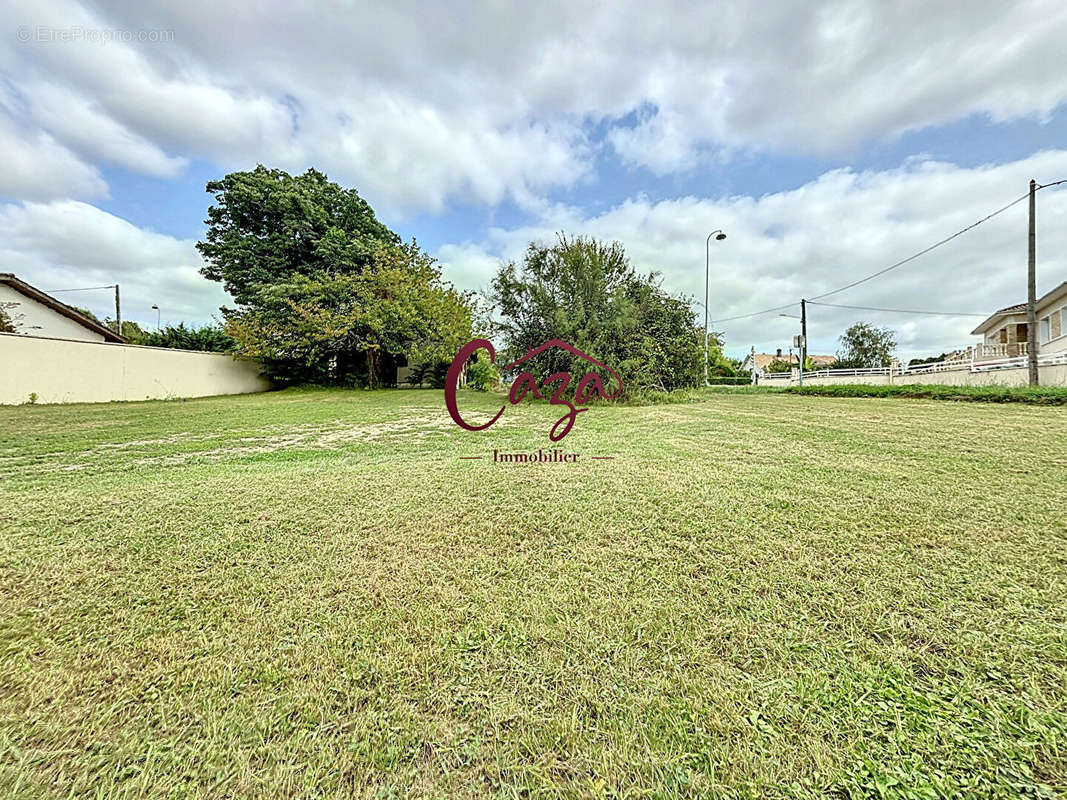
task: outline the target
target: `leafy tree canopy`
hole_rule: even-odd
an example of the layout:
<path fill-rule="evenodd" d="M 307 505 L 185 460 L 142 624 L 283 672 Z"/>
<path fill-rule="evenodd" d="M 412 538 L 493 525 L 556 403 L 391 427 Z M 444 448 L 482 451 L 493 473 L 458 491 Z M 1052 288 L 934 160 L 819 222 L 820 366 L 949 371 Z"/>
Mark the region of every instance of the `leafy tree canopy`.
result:
<path fill-rule="evenodd" d="M 841 348 L 837 354 L 835 368 L 868 368 L 889 366 L 894 361 L 894 352 L 897 345 L 894 330 L 887 328 L 878 328 L 868 323 L 860 321 L 850 326 L 840 338 Z"/>
<path fill-rule="evenodd" d="M 101 321 L 97 315 L 96 315 L 90 310 L 86 308 L 76 306 L 72 306 L 75 310 L 97 323 L 102 325 L 106 323 Z"/>
<path fill-rule="evenodd" d="M 208 209 L 206 238 L 196 246 L 207 263 L 200 272 L 207 278 L 220 282 L 240 306 L 252 303 L 261 287 L 286 282 L 297 276 L 309 276 L 324 272 L 339 274 L 357 274 L 367 267 L 379 246 L 399 244 L 399 237 L 376 218 L 371 206 L 352 189 L 344 189 L 313 168 L 298 176 L 259 165 L 253 171 L 235 172 L 207 184 L 207 192 L 214 194 L 214 204 Z"/>
<path fill-rule="evenodd" d="M 237 344 L 219 325 L 206 325 L 201 327 L 187 326 L 183 323 L 173 326 L 166 326 L 157 331 L 139 331 L 135 340 L 126 333 L 126 323 L 123 323 L 124 335 L 131 342 L 142 345 L 167 348 L 211 352 L 232 352 Z"/>
<path fill-rule="evenodd" d="M 791 372 L 795 365 L 791 362 L 784 359 L 774 359 L 767 366 L 766 371 L 772 373 L 782 373 Z"/>
<path fill-rule="evenodd" d="M 648 388 L 668 390 L 703 382 L 703 331 L 698 329 L 688 300 L 665 293 L 655 274 L 639 275 L 633 270 L 621 244 L 560 234 L 555 245 L 530 244 L 521 265 L 511 262 L 501 266 L 492 282 L 491 297 L 500 320 L 495 327 L 505 336 L 505 358 L 511 361 L 549 340 L 559 338 L 619 371 L 627 391 Z M 592 366 L 562 350 L 552 349 L 539 356 L 535 369 L 545 376 L 556 371 L 569 371 L 576 381 Z M 602 376 L 608 388 L 608 376 Z"/>
<path fill-rule="evenodd" d="M 402 354 L 412 362 L 433 362 L 451 358 L 471 337 L 471 299 L 443 281 L 434 260 L 413 244 L 391 246 L 379 245 L 362 271 L 335 273 L 323 271 L 307 274 L 296 272 L 286 281 L 261 286 L 249 299 L 248 309 L 226 312 L 226 333 L 235 340 L 240 355 L 261 361 L 273 377 L 289 382 L 378 385 L 383 376 L 382 361 Z"/>

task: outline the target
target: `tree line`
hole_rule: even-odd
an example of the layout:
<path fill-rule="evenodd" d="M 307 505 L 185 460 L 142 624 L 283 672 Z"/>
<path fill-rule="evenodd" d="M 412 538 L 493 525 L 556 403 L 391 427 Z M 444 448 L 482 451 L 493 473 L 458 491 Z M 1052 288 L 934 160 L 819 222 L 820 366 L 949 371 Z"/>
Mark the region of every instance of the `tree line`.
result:
<path fill-rule="evenodd" d="M 500 379 L 499 368 L 549 340 L 559 338 L 619 371 L 627 391 L 670 391 L 704 384 L 704 331 L 697 323 L 690 297 L 666 291 L 657 272 L 636 270 L 621 244 L 561 233 L 553 243 L 531 242 L 520 260 L 501 263 L 485 295 L 460 291 L 444 279 L 440 267 L 415 241 L 405 242 L 377 218 L 371 206 L 355 190 L 342 187 L 314 168 L 298 176 L 261 166 L 206 183 L 214 202 L 208 207 L 205 237 L 195 245 L 204 259 L 203 277 L 221 283 L 235 303 L 221 309 L 221 324 L 200 327 L 170 326 L 154 332 L 124 321 L 122 334 L 134 344 L 227 352 L 259 362 L 268 376 L 281 383 L 376 387 L 393 383 L 398 366 L 407 365 L 413 381 L 440 384 L 456 351 L 473 338 L 488 338 L 497 345 L 498 357 L 494 366 L 483 353 L 469 364 L 468 381 L 484 389 Z M 892 357 L 893 333 L 858 322 L 844 335 L 838 365 L 876 366 Z M 713 382 L 740 379 L 740 362 L 724 356 L 722 334 L 712 333 L 708 344 L 708 372 Z M 546 374 L 586 369 L 570 353 L 554 348 L 524 367 Z"/>
<path fill-rule="evenodd" d="M 221 309 L 224 331 L 239 356 L 258 360 L 273 379 L 283 382 L 360 386 L 387 385 L 399 364 L 406 364 L 419 380 L 440 381 L 447 364 L 463 344 L 477 336 L 499 342 L 497 368 L 552 338 L 560 338 L 618 369 L 627 388 L 671 390 L 703 383 L 703 339 L 688 298 L 667 292 L 654 272 L 640 273 L 633 267 L 621 244 L 561 234 L 552 244 L 531 243 L 521 261 L 501 264 L 485 297 L 458 290 L 443 278 L 439 265 L 413 241 L 406 242 L 377 219 L 371 206 L 354 190 L 341 187 L 313 168 L 300 176 L 260 166 L 256 170 L 232 173 L 206 185 L 215 200 L 208 210 L 206 237 L 196 245 L 205 261 L 203 276 L 221 283 L 234 300 L 234 307 Z M 723 357 L 719 336 L 711 348 L 711 373 L 733 376 L 740 364 Z M 474 385 L 487 385 L 496 379 L 495 367 L 480 357 L 469 366 Z M 572 355 L 561 351 L 543 354 L 536 368 L 570 371 Z"/>

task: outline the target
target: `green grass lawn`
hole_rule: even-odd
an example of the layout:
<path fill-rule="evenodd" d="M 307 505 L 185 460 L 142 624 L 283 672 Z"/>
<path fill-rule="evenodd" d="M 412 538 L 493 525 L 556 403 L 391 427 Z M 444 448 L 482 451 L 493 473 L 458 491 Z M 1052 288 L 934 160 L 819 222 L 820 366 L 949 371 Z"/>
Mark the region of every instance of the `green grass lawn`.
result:
<path fill-rule="evenodd" d="M 302 391 L 178 402 L 0 409 L 0 796 L 7 797 L 989 797 L 1053 796 L 1067 791 L 1067 418 L 1064 408 L 720 391 L 683 405 L 597 407 L 581 415 L 561 448 L 583 454 L 578 464 L 501 464 L 459 457 L 546 448 L 555 410 L 531 404 L 509 409 L 488 433 L 463 432 L 448 419 L 440 391 Z M 500 399 L 468 393 L 463 406 L 495 411 Z"/>

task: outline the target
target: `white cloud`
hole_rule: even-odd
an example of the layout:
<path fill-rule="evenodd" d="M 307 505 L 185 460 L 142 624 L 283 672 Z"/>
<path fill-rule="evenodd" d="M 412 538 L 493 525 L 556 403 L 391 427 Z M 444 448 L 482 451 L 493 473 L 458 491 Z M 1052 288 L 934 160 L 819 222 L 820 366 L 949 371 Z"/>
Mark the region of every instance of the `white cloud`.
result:
<path fill-rule="evenodd" d="M 5 162 L 0 170 L 0 195 L 30 200 L 41 200 L 62 197 L 76 197 L 89 198 L 107 195 L 107 185 L 96 168 L 86 163 L 56 141 L 51 135 L 37 128 L 16 125 L 0 108 L 0 151 Z"/>
<path fill-rule="evenodd" d="M 501 259 L 520 259 L 529 240 L 552 241 L 558 230 L 622 241 L 637 270 L 661 272 L 665 288 L 703 300 L 706 233 L 722 227 L 729 238 L 712 244 L 710 300 L 713 321 L 814 296 L 863 277 L 966 226 L 1024 193 L 1031 175 L 1046 183 L 1067 177 L 1067 151 L 1057 149 L 1004 165 L 969 168 L 918 159 L 899 169 L 880 172 L 832 171 L 797 189 L 758 197 L 704 198 L 688 197 L 654 203 L 639 196 L 594 217 L 564 206 L 545 206 L 541 223 L 513 229 L 493 228 L 484 241 L 447 243 L 436 251 L 448 278 L 464 289 L 486 289 Z M 202 278 L 195 243 L 144 230 L 91 205 L 75 201 L 0 205 L 0 264 L 44 290 L 121 283 L 126 317 L 153 324 L 152 303 L 162 306 L 164 321 L 206 322 L 228 299 L 221 287 Z M 829 304 L 986 313 L 1026 297 L 1026 202 L 888 275 L 826 299 Z M 895 328 L 903 355 L 941 352 L 972 341 L 969 332 L 981 318 L 902 315 L 810 305 L 809 330 L 812 352 L 833 352 L 843 328 L 860 318 Z M 1038 194 L 1038 288 L 1043 293 L 1067 277 L 1067 190 L 1052 187 Z M 726 333 L 729 351 L 741 355 L 751 344 L 762 350 L 789 346 L 797 321 L 770 315 L 712 324 Z M 112 313 L 109 293 L 67 294 L 64 299 L 102 315 Z"/>
<path fill-rule="evenodd" d="M 35 126 L 78 153 L 157 175 L 173 174 L 191 157 L 242 169 L 257 161 L 299 170 L 313 164 L 356 186 L 386 214 L 440 209 L 451 199 L 494 206 L 506 198 L 534 208 L 555 190 L 589 178 L 598 144 L 589 137 L 591 125 L 606 124 L 608 141 L 626 161 L 669 174 L 736 150 L 842 154 L 865 142 L 978 114 L 997 120 L 1045 115 L 1067 101 L 1067 72 L 1059 68 L 1067 32 L 1067 6 L 1055 0 L 1008 4 L 993 0 L 966 3 L 788 2 L 761 5 L 689 3 L 550 3 L 526 12 L 504 3 L 432 4 L 407 0 L 358 9 L 273 2 L 247 7 L 206 1 L 81 4 L 71 0 L 14 0 L 6 17 L 16 24 L 60 28 L 173 31 L 166 43 L 0 41 L 0 64 L 21 99 L 22 149 L 38 146 Z"/>
<path fill-rule="evenodd" d="M 135 133 L 104 113 L 84 96 L 64 88 L 44 83 L 34 83 L 24 88 L 25 94 L 33 98 L 26 111 L 35 123 L 62 141 L 64 145 L 89 157 L 119 165 L 140 173 L 163 177 L 172 177 L 180 173 L 187 163 L 186 158 L 170 157 L 149 140 Z M 10 109 L 19 106 L 18 98 L 9 96 L 4 105 Z"/>
<path fill-rule="evenodd" d="M 151 306 L 160 305 L 163 324 L 181 322 L 203 323 L 209 321 L 220 306 L 231 302 L 219 284 L 205 280 L 199 273 L 202 261 L 192 242 L 144 230 L 91 205 L 75 201 L 0 205 L 0 265 L 44 291 L 120 283 L 124 318 L 155 326 L 156 315 Z M 114 315 L 113 296 L 108 290 L 58 294 L 62 301 L 89 309 L 101 317 Z"/>
<path fill-rule="evenodd" d="M 1044 152 L 1014 163 L 970 169 L 917 159 L 901 169 L 879 172 L 832 171 L 797 189 L 756 198 L 743 196 L 715 200 L 691 197 L 654 203 L 642 198 L 630 200 L 598 216 L 585 217 L 575 211 L 544 224 L 491 232 L 486 242 L 444 246 L 439 253 L 448 277 L 464 288 L 482 288 L 500 259 L 520 259 L 529 240 L 552 241 L 557 230 L 622 241 L 637 270 L 662 272 L 665 287 L 703 301 L 706 234 L 719 227 L 727 231 L 728 239 L 711 244 L 710 305 L 713 321 L 794 302 L 821 294 L 861 278 L 961 229 L 1026 192 L 1029 177 L 1048 182 L 1067 177 L 1067 150 Z M 1026 298 L 1026 206 L 1024 202 L 924 257 L 854 289 L 826 298 L 827 303 L 886 308 L 987 313 Z M 896 329 L 903 354 L 936 353 L 972 342 L 969 332 L 982 318 L 905 315 L 811 305 L 809 312 L 810 351 L 833 353 L 843 328 L 861 318 Z M 1067 278 L 1067 191 L 1051 188 L 1038 193 L 1038 290 L 1046 291 Z M 754 345 L 760 350 L 787 347 L 799 323 L 771 314 L 711 325 L 726 333 L 729 350 L 738 355 Z"/>

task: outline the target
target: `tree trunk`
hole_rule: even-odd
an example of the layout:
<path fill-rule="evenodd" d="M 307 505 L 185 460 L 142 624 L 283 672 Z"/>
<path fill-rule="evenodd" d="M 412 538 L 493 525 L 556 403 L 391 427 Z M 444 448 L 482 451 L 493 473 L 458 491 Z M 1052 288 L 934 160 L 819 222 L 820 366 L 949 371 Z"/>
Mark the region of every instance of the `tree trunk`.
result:
<path fill-rule="evenodd" d="M 376 362 L 373 348 L 368 348 L 366 352 L 367 365 L 368 369 L 368 385 L 372 388 L 376 388 L 377 384 L 377 373 Z"/>

